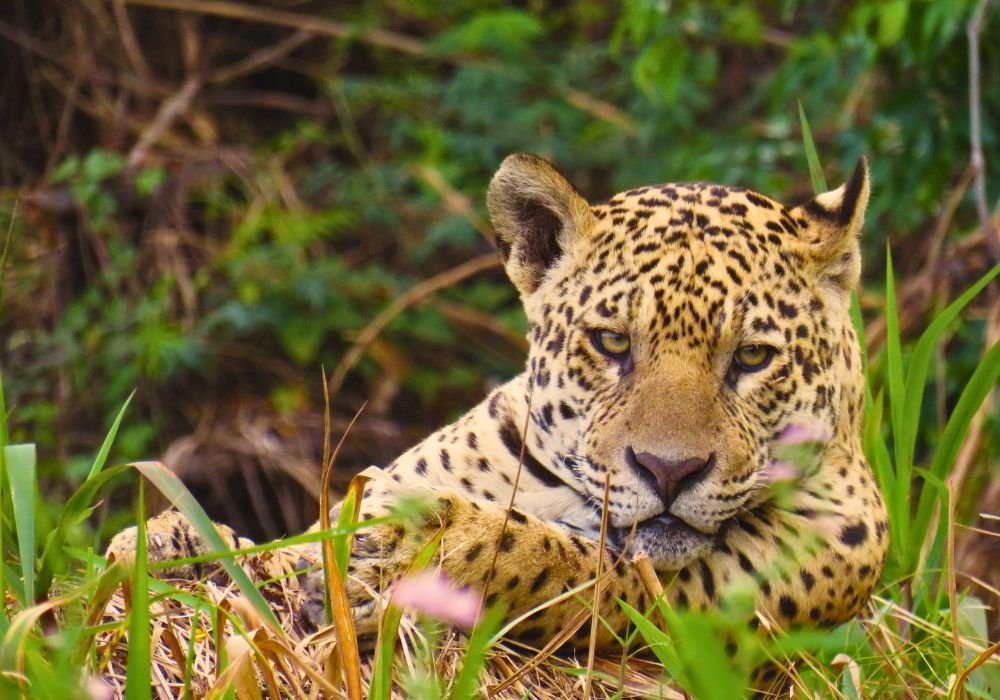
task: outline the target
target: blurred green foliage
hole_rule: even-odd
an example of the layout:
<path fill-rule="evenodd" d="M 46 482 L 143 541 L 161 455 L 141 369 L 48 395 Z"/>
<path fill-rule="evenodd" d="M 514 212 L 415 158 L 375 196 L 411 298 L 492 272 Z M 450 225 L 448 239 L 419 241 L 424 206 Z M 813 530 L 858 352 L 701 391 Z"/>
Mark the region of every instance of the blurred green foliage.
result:
<path fill-rule="evenodd" d="M 135 70 L 120 36 L 68 2 L 48 9 L 83 24 L 92 47 L 66 45 L 67 53 L 89 50 L 101 77 L 83 74 L 80 94 L 100 96 L 110 83 L 125 96 L 115 117 L 96 108 L 69 116 L 61 153 L 43 150 L 46 140 L 15 119 L 18 168 L 0 168 L 9 205 L 20 194 L 69 191 L 73 206 L 56 214 L 30 195 L 19 207 L 0 323 L 0 357 L 21 440 L 57 447 L 42 462 L 95 442 L 131 390 L 138 388 L 133 414 L 122 427 L 118 447 L 124 457 L 149 457 L 193 425 L 203 406 L 266 395 L 278 413 L 320 411 L 318 365 L 334 368 L 358 332 L 393 299 L 418 282 L 491 248 L 478 228 L 488 178 L 506 153 L 529 150 L 552 160 L 593 200 L 635 185 L 672 180 L 710 180 L 748 186 L 793 202 L 811 194 L 797 104 L 807 112 L 829 183 L 839 182 L 863 153 L 871 158 L 874 193 L 865 243 L 872 281 L 878 280 L 886 238 L 904 275 L 921 265 L 921 245 L 970 159 L 966 27 L 974 2 L 821 2 L 814 0 L 646 0 L 501 3 L 384 0 L 364 3 L 267 3 L 356 28 L 354 36 L 318 37 L 219 84 L 208 81 L 192 100 L 192 114 L 149 150 L 138 166 L 128 164 L 137 133 L 122 138 L 121 125 L 132 119 L 141 134 L 188 71 L 180 57 L 192 33 L 208 47 L 195 63 L 204 76 L 287 39 L 294 29 L 211 17 L 135 7 L 128 9 L 157 90 L 137 90 Z M 390 375 L 398 375 L 387 417 L 422 431 L 459 411 L 519 365 L 518 347 L 508 339 L 524 331 L 515 295 L 499 270 L 461 283 L 395 318 L 334 400 L 349 414 Z M 998 153 L 1000 43 L 982 41 L 983 148 Z M 974 207 L 966 194 L 951 229 L 962 232 L 975 225 Z M 28 14 L 25 31 L 53 44 L 53 24 Z M 987 158 L 989 202 L 1000 192 L 1000 159 Z M 398 49 L 368 38 L 378 29 L 410 41 Z M 62 104 L 40 76 L 25 69 L 43 99 Z M 982 37 L 998 36 L 1000 12 L 987 13 Z M 0 228 L 6 232 L 14 207 L 7 206 Z"/>

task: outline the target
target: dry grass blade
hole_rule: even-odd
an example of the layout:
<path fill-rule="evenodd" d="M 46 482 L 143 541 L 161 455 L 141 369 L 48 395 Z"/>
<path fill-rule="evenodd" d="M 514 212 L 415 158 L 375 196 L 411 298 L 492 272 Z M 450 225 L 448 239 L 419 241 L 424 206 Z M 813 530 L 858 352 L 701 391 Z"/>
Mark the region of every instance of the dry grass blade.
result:
<path fill-rule="evenodd" d="M 662 585 L 647 553 L 639 550 L 633 557 L 632 564 L 636 571 L 645 590 L 653 601 L 662 601 L 667 604 Z M 669 634 L 667 622 L 657 605 L 657 612 L 663 631 Z"/>
<path fill-rule="evenodd" d="M 606 474 L 605 479 L 598 550 L 598 557 L 594 588 L 590 638 L 588 652 L 584 696 L 590 698 L 593 682 L 593 673 L 600 619 L 600 608 L 603 574 L 605 570 L 605 550 L 607 534 L 610 490 L 610 472 Z"/>
<path fill-rule="evenodd" d="M 591 615 L 590 611 L 582 608 L 544 647 L 529 660 L 521 665 L 500 683 L 489 688 L 488 695 L 492 697 L 510 687 L 549 658 L 587 622 Z"/>
<path fill-rule="evenodd" d="M 854 687 L 859 693 L 862 686 L 860 666 L 857 661 L 853 658 L 844 653 L 836 654 L 834 659 L 829 663 L 836 668 L 846 669 L 850 677 Z"/>
<path fill-rule="evenodd" d="M 331 611 L 338 638 L 337 651 L 341 668 L 346 682 L 348 697 L 354 700 L 362 700 L 361 671 L 361 663 L 356 631 L 343 577 L 337 565 L 333 542 L 329 537 L 322 541 L 324 574 L 328 585 Z M 320 495 L 320 527 L 325 530 L 331 529 L 329 495 L 331 478 L 334 464 L 347 436 L 365 408 L 363 404 L 343 433 L 336 447 L 324 465 Z M 354 500 L 355 510 L 352 520 L 356 520 L 361 498 L 359 492 Z M 327 416 L 329 416 L 329 394 L 324 380 L 324 395 L 326 400 Z M 324 455 L 328 447 L 328 443 L 324 448 Z M 352 490 L 356 488 L 352 480 Z"/>
<path fill-rule="evenodd" d="M 243 596 L 238 596 L 223 602 L 233 612 L 238 616 L 243 624 L 243 627 L 248 631 L 253 632 L 263 627 L 264 622 L 250 603 Z"/>
<path fill-rule="evenodd" d="M 186 656 L 174 631 L 172 621 L 167 617 L 161 631 L 159 637 L 166 646 L 169 653 L 172 657 L 177 668 L 184 669 L 186 662 Z"/>
<path fill-rule="evenodd" d="M 246 640 L 239 636 L 232 636 L 225 643 L 227 653 L 229 657 L 229 664 L 224 672 L 218 677 L 216 682 L 207 695 L 208 700 L 225 697 L 231 687 L 235 687 L 236 697 L 240 700 L 262 700 L 254 669 L 252 648 Z"/>
<path fill-rule="evenodd" d="M 261 648 L 261 644 L 271 638 L 267 629 L 262 627 L 254 633 L 251 646 L 252 646 L 256 655 L 256 665 L 257 669 L 264 678 L 268 691 L 269 696 L 271 700 L 279 700 L 281 694 L 275 671 L 270 662 L 271 661 Z"/>
<path fill-rule="evenodd" d="M 20 612 L 12 619 L 0 646 L 0 658 L 3 662 L 5 668 L 15 668 L 17 673 L 23 673 L 27 643 L 29 639 L 29 634 L 41 618 L 50 612 L 62 606 L 66 601 L 54 599 L 35 605 Z"/>
<path fill-rule="evenodd" d="M 1000 641 L 994 643 L 989 647 L 981 652 L 961 673 L 956 679 L 951 695 L 953 697 L 959 693 L 964 693 L 964 687 L 970 674 L 979 667 L 991 660 L 1000 650 Z"/>

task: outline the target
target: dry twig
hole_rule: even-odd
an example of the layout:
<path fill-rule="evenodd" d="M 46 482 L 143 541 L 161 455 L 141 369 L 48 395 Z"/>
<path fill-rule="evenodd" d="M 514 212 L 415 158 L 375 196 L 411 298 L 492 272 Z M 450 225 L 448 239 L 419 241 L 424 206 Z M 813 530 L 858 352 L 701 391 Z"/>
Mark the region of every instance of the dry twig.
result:
<path fill-rule="evenodd" d="M 300 29 L 273 44 L 257 50 L 242 59 L 231 64 L 214 70 L 209 76 L 207 82 L 214 83 L 224 83 L 253 72 L 274 63 L 310 40 L 315 36 L 313 32 L 305 29 Z"/>
<path fill-rule="evenodd" d="M 126 160 L 128 168 L 134 168 L 141 164 L 149 150 L 159 141 L 161 137 L 180 116 L 187 110 L 195 96 L 204 84 L 200 77 L 196 76 L 188 79 L 174 95 L 163 103 L 155 118 L 143 132 L 135 145 L 131 150 Z"/>
<path fill-rule="evenodd" d="M 415 56 L 425 56 L 429 53 L 423 43 L 412 38 L 392 31 L 373 29 L 357 29 L 349 25 L 324 18 L 241 3 L 218 0 L 124 0 L 130 5 L 151 7 L 223 17 L 240 20 L 295 28 L 321 35 L 355 40 Z"/>
<path fill-rule="evenodd" d="M 991 224 L 986 197 L 985 176 L 985 162 L 982 147 L 981 124 L 980 67 L 979 41 L 984 17 L 989 0 L 979 0 L 972 17 L 967 26 L 967 32 L 969 47 L 969 71 L 970 89 L 969 93 L 971 148 L 971 164 L 975 171 L 975 179 L 974 188 L 977 212 L 981 228 L 993 261 L 1000 261 L 1000 236 Z"/>
<path fill-rule="evenodd" d="M 332 373 L 329 381 L 330 395 L 337 395 L 347 375 L 358 363 L 366 350 L 390 322 L 406 310 L 425 301 L 434 294 L 467 278 L 500 265 L 500 258 L 494 253 L 488 253 L 477 257 L 428 279 L 416 285 L 398 297 L 369 323 L 357 336 L 352 346 Z"/>
<path fill-rule="evenodd" d="M 149 79 L 152 74 L 140 48 L 125 6 L 125 0 L 113 0 L 112 7 L 118 30 L 118 34 L 124 51 L 137 75 L 140 80 L 145 81 Z"/>
<path fill-rule="evenodd" d="M 425 165 L 419 165 L 414 168 L 414 174 L 441 196 L 447 210 L 463 217 L 488 241 L 493 242 L 493 232 L 489 224 L 480 217 L 470 199 L 450 185 L 438 170 Z"/>

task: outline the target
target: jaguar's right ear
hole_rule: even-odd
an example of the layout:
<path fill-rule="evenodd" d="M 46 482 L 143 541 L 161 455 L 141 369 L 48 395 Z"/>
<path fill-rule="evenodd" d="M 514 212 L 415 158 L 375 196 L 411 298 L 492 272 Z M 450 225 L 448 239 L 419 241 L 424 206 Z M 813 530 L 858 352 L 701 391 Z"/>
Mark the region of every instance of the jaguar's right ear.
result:
<path fill-rule="evenodd" d="M 536 290 L 545 274 L 565 253 L 574 238 L 590 228 L 595 220 L 587 202 L 551 164 L 539 157 L 527 154 L 515 154 L 506 158 L 490 183 L 487 198 L 487 204 L 496 235 L 496 242 L 504 261 L 508 275 L 521 294 L 527 296 Z"/>

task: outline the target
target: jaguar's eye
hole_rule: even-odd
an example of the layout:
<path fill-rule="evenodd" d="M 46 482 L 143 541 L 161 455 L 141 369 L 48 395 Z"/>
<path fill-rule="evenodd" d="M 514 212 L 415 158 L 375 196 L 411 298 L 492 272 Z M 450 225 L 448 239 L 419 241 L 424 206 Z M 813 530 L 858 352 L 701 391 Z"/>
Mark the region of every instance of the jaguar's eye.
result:
<path fill-rule="evenodd" d="M 738 348 L 734 356 L 734 363 L 739 370 L 746 373 L 760 371 L 769 365 L 774 356 L 775 352 L 774 348 L 766 345 L 754 344 L 748 344 Z"/>
<path fill-rule="evenodd" d="M 631 346 L 629 335 L 609 330 L 595 330 L 591 332 L 591 340 L 596 349 L 603 354 L 615 358 L 620 358 L 629 353 Z"/>

